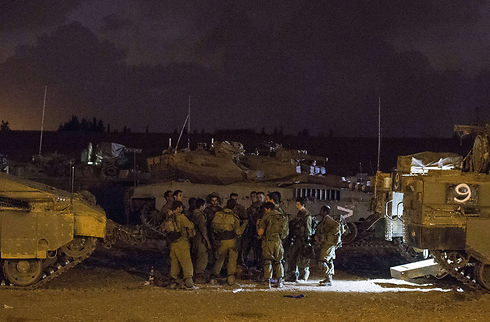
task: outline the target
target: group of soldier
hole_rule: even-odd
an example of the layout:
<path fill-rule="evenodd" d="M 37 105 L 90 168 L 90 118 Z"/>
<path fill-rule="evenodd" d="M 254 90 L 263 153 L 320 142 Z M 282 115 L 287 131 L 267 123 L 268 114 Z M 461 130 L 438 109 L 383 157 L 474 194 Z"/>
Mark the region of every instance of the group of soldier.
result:
<path fill-rule="evenodd" d="M 159 213 L 162 220 L 161 228 L 167 239 L 169 247 L 171 288 L 194 288 L 194 282 L 216 284 L 226 260 L 227 285 L 234 285 L 237 268 L 237 263 L 244 266 L 248 264 L 263 272 L 260 281 L 267 287 L 282 287 L 284 280 L 297 282 L 308 280 L 310 263 L 313 255 L 313 246 L 320 245 L 319 263 L 325 276 L 319 285 L 326 286 L 332 285 L 332 277 L 334 270 L 335 249 L 340 245 L 343 231 L 342 224 L 329 215 L 330 210 L 328 206 L 323 206 L 318 219 L 305 208 L 306 199 L 298 198 L 296 202 L 298 213 L 292 218 L 281 209 L 281 196 L 279 192 L 251 192 L 250 197 L 252 203 L 247 209 L 238 203 L 238 195 L 232 192 L 226 204 L 222 209 L 220 196 L 215 193 L 208 195 L 207 200 L 190 198 L 187 210 L 182 201 L 183 191 L 165 192 L 166 203 Z M 285 274 L 284 267 L 285 260 L 288 268 Z"/>

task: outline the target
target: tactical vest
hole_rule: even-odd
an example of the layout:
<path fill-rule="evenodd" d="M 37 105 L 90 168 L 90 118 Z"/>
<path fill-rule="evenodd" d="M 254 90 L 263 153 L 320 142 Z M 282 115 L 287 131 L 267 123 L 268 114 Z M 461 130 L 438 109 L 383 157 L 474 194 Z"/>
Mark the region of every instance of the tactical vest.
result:
<path fill-rule="evenodd" d="M 266 240 L 281 240 L 287 237 L 288 233 L 288 217 L 277 212 L 270 215 L 268 219 L 269 221 L 265 234 Z"/>

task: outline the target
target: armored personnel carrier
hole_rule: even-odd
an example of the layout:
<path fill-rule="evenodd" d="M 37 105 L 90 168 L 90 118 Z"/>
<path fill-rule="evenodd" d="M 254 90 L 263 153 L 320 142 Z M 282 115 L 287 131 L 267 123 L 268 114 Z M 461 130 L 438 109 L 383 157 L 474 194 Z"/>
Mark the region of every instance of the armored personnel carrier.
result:
<path fill-rule="evenodd" d="M 94 251 L 97 241 L 101 239 L 107 244 L 121 235 L 121 227 L 107 219 L 104 210 L 95 204 L 95 200 L 91 200 L 90 195 L 73 194 L 38 183 L 26 180 L 4 173 L 0 173 L 0 252 L 4 278 L 7 282 L 19 286 L 41 285 L 81 262 Z"/>
<path fill-rule="evenodd" d="M 417 249 L 427 249 L 437 262 L 445 271 L 467 286 L 482 290 L 490 290 L 490 205 L 489 144 L 490 126 L 483 127 L 465 126 L 455 126 L 455 131 L 462 135 L 476 135 L 472 149 L 464 158 L 449 154 L 432 157 L 432 162 L 416 162 L 422 158 L 414 156 L 398 157 L 398 172 L 391 174 L 379 173 L 376 188 L 377 210 L 386 216 L 386 239 L 402 237 L 406 244 Z"/>

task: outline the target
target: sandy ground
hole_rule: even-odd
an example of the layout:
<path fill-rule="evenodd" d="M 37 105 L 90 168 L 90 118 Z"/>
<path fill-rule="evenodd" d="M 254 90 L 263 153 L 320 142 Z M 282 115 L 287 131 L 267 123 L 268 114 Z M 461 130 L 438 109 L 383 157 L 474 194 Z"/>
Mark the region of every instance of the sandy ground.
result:
<path fill-rule="evenodd" d="M 0 289 L 0 320 L 11 322 L 38 321 L 115 321 L 135 322 L 146 321 L 454 321 L 487 321 L 490 314 L 490 294 L 480 295 L 461 291 L 454 280 L 421 279 L 410 283 L 390 278 L 389 265 L 404 261 L 394 253 L 369 253 L 353 251 L 339 252 L 338 267 L 333 287 L 317 287 L 320 277 L 317 271 L 313 271 L 311 281 L 302 284 L 286 283 L 283 289 L 266 289 L 249 280 L 239 280 L 235 287 L 224 286 L 199 285 L 193 290 L 170 290 L 160 286 L 147 285 L 149 268 L 153 265 L 157 271 L 163 269 L 158 252 L 132 247 L 122 247 L 109 250 L 99 249 L 83 263 L 37 290 L 16 289 L 6 286 Z"/>

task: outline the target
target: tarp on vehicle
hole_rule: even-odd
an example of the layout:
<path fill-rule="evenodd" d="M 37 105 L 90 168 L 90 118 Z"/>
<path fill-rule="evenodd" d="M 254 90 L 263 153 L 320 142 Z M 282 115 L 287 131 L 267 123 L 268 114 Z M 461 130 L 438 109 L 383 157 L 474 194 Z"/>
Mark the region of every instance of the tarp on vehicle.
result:
<path fill-rule="evenodd" d="M 397 164 L 398 171 L 402 173 L 419 174 L 424 174 L 431 170 L 449 170 L 460 169 L 464 157 L 454 153 L 438 152 L 430 152 L 426 151 L 410 155 L 398 157 Z"/>

